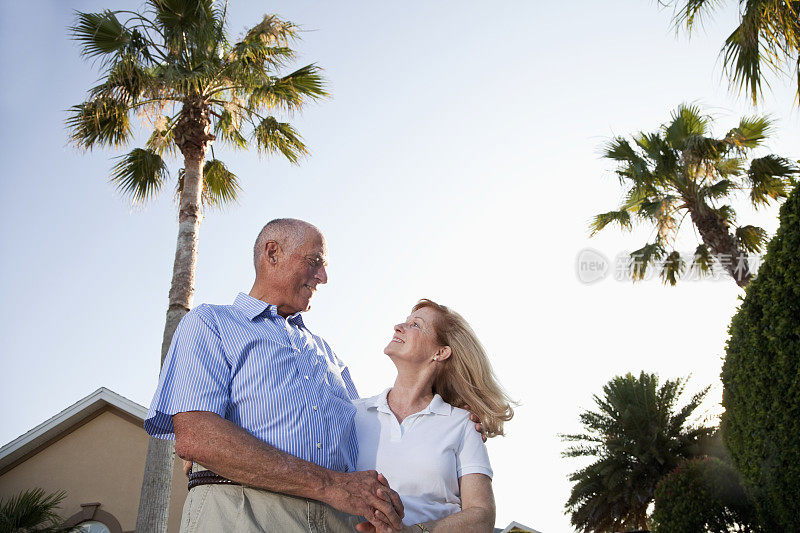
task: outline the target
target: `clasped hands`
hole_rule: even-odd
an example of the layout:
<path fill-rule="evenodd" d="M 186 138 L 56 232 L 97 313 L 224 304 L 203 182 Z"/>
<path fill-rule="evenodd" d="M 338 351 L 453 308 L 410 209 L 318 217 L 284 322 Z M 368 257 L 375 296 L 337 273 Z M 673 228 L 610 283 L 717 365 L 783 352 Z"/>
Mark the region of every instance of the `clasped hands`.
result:
<path fill-rule="evenodd" d="M 404 514 L 403 504 L 398 494 L 390 488 L 389 484 L 385 477 L 374 470 L 345 473 L 336 473 L 333 486 L 329 490 L 329 495 L 326 499 L 331 506 L 357 516 L 363 516 L 367 521 L 357 524 L 356 529 L 363 533 L 392 533 L 400 531 L 404 528 L 402 521 Z"/>

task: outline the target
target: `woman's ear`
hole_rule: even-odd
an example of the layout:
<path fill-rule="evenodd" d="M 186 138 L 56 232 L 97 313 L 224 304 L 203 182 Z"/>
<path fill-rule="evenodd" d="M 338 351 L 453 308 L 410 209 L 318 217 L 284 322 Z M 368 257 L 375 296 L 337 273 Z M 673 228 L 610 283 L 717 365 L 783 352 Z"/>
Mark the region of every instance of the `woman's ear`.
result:
<path fill-rule="evenodd" d="M 445 346 L 438 349 L 434 356 L 434 360 L 441 362 L 447 360 L 451 355 L 451 349 L 449 346 Z"/>

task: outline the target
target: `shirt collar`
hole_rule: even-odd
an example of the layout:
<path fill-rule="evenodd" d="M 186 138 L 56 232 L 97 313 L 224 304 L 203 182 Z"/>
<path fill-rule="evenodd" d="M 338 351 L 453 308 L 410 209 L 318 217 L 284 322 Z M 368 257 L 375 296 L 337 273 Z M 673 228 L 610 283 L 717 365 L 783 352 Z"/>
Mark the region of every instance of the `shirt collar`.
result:
<path fill-rule="evenodd" d="M 450 415 L 452 411 L 452 406 L 444 401 L 439 394 L 435 394 L 434 397 L 428 406 L 417 414 L 429 414 Z M 388 394 L 391 388 L 388 388 L 380 394 L 370 399 L 371 400 L 367 407 L 368 408 L 377 408 L 378 411 L 393 414 L 388 404 Z"/>
<path fill-rule="evenodd" d="M 277 307 L 261 300 L 254 298 L 247 294 L 240 292 L 237 296 L 233 305 L 243 312 L 248 319 L 253 320 L 263 314 L 267 314 L 270 318 L 278 317 Z M 287 317 L 287 321 L 299 326 L 305 326 L 300 312 Z"/>
<path fill-rule="evenodd" d="M 269 316 L 277 316 L 277 307 L 268 303 L 252 297 L 247 294 L 240 292 L 237 296 L 233 305 L 239 309 L 248 319 L 253 320 L 267 311 L 269 312 Z"/>

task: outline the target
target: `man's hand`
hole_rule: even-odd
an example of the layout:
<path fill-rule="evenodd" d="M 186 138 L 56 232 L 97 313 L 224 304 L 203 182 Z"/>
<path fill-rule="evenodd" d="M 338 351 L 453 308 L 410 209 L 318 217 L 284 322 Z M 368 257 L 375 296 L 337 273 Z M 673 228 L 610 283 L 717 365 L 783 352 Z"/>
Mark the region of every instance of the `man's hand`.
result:
<path fill-rule="evenodd" d="M 485 433 L 484 434 L 484 429 L 479 418 L 475 414 L 470 412 L 470 420 L 475 423 L 474 427 L 477 432 L 481 434 L 482 441 L 485 443 L 487 441 L 487 437 Z M 466 409 L 469 410 L 469 406 L 466 406 Z"/>
<path fill-rule="evenodd" d="M 366 530 L 364 525 L 360 525 L 359 531 L 376 531 L 380 533 L 390 533 L 403 530 L 402 518 L 404 514 L 402 502 L 396 492 L 390 488 L 388 483 L 384 476 L 373 470 L 347 473 L 333 473 L 334 477 L 333 482 L 326 492 L 324 502 L 335 508 L 354 515 L 364 516 L 372 527 Z"/>
<path fill-rule="evenodd" d="M 192 467 L 194 463 L 191 461 L 183 460 L 182 458 L 182 469 L 185 475 L 188 477 L 191 472 Z"/>

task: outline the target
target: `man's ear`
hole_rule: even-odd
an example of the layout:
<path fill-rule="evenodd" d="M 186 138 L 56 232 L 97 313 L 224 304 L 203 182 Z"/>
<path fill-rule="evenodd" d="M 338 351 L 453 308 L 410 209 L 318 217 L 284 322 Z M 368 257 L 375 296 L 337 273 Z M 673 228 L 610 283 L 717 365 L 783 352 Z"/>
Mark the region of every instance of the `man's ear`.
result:
<path fill-rule="evenodd" d="M 264 258 L 268 266 L 273 266 L 277 264 L 278 260 L 281 250 L 280 245 L 276 241 L 270 240 L 265 245 L 265 249 Z"/>
<path fill-rule="evenodd" d="M 451 349 L 449 346 L 445 346 L 438 349 L 435 355 L 437 361 L 441 362 L 447 360 L 451 355 Z"/>

